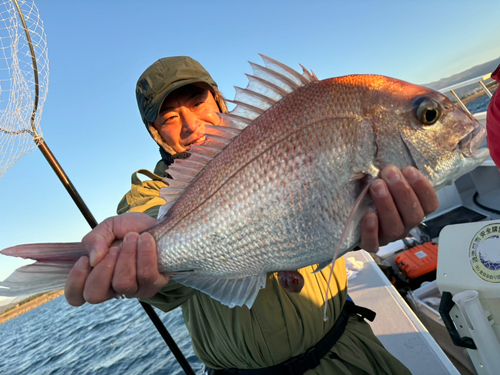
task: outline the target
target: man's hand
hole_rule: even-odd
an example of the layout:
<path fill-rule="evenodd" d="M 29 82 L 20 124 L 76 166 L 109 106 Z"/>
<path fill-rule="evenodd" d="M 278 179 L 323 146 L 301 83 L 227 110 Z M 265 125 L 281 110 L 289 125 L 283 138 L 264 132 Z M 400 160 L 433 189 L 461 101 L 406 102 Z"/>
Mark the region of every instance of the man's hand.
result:
<path fill-rule="evenodd" d="M 84 250 L 88 256 L 81 257 L 70 272 L 66 285 L 65 294 L 68 303 L 74 306 L 79 306 L 87 302 L 94 304 L 100 303 L 120 295 L 124 295 L 129 298 L 136 297 L 151 297 L 167 284 L 169 277 L 158 272 L 156 248 L 156 244 L 152 236 L 148 233 L 138 234 L 156 223 L 156 220 L 143 213 L 131 213 L 106 219 L 82 239 Z M 113 241 L 123 239 L 121 245 Z"/>
<path fill-rule="evenodd" d="M 417 169 L 410 167 L 404 167 L 401 171 L 393 166 L 387 166 L 381 172 L 381 178 L 374 181 L 370 188 L 370 194 L 377 209 L 377 213 L 366 213 L 361 222 L 361 240 L 360 247 L 370 252 L 377 252 L 380 245 L 385 245 L 390 242 L 406 237 L 410 230 L 422 222 L 426 216 L 436 210 L 439 203 L 436 193 L 430 184 Z"/>

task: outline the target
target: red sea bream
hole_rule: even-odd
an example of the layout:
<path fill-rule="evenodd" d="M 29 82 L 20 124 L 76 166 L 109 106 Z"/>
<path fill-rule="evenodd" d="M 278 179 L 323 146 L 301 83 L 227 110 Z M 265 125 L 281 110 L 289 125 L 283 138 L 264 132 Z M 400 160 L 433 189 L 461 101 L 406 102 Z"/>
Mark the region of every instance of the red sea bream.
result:
<path fill-rule="evenodd" d="M 366 212 L 374 209 L 371 199 L 361 191 L 387 165 L 417 167 L 436 189 L 451 183 L 483 162 L 488 156 L 488 150 L 478 148 L 486 132 L 473 117 L 451 103 L 448 98 L 430 89 L 380 75 L 356 75 L 320 80 L 306 70 L 301 74 L 263 55 L 265 68 L 251 63 L 254 72 L 246 89 L 237 88 L 236 107 L 230 114 L 222 115 L 221 126 L 207 126 L 207 139 L 203 145 L 192 146 L 189 159 L 176 161 L 168 171 L 172 178 L 166 180 L 170 186 L 162 190 L 161 195 L 168 203 L 161 209 L 162 221 L 148 230 L 158 242 L 159 270 L 170 273 L 174 280 L 202 291 L 229 306 L 251 306 L 260 288 L 265 287 L 266 273 L 283 270 L 295 270 L 313 264 L 325 265 L 330 262 L 342 234 L 346 237 L 339 246 L 339 255 L 356 247 L 360 239 L 359 221 Z M 2 254 L 24 256 L 44 252 L 45 261 L 57 261 L 58 256 L 51 257 L 54 244 L 21 246 L 4 250 Z M 11 289 L 0 290 L 0 295 L 36 286 L 43 277 L 34 282 L 20 270 L 0 285 Z M 68 258 L 73 262 L 79 255 L 78 244 L 64 246 L 76 251 Z M 53 283 L 63 287 L 67 271 Z M 48 267 L 58 267 L 52 262 Z"/>

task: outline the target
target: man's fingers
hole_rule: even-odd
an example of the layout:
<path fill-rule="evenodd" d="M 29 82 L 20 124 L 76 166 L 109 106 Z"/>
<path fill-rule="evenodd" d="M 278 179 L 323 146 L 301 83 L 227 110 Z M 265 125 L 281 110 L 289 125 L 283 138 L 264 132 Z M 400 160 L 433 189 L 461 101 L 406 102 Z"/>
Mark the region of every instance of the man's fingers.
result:
<path fill-rule="evenodd" d="M 404 236 L 410 230 L 421 222 L 425 216 L 421 205 L 419 199 L 399 169 L 393 166 L 388 166 L 381 171 L 381 176 L 387 184 L 404 226 Z"/>
<path fill-rule="evenodd" d="M 104 257 L 107 254 L 109 246 L 117 239 L 121 239 L 129 232 L 140 232 L 145 230 L 154 225 L 157 221 L 146 214 L 142 213 L 129 213 L 108 218 L 102 222 L 82 239 L 84 250 L 89 256 L 91 266 L 95 267 Z"/>
<path fill-rule="evenodd" d="M 89 258 L 86 256 L 82 256 L 75 264 L 70 272 L 66 283 L 65 290 L 65 297 L 68 303 L 73 306 L 81 306 L 86 302 L 83 296 L 84 289 L 86 280 L 91 270 L 89 262 Z"/>
<path fill-rule="evenodd" d="M 113 217 L 114 221 L 114 232 L 117 238 L 123 238 L 127 233 L 132 232 L 142 232 L 156 224 L 157 220 L 144 213 L 134 212 L 136 213 L 128 213 L 121 215 Z"/>
<path fill-rule="evenodd" d="M 139 237 L 139 233 L 131 232 L 125 235 L 117 261 L 113 276 L 112 287 L 115 292 L 120 295 L 124 295 L 129 298 L 134 297 L 138 289 L 136 274 L 137 241 Z"/>
<path fill-rule="evenodd" d="M 406 236 L 410 230 L 419 224 L 425 216 L 437 209 L 439 203 L 436 193 L 427 179 L 415 168 L 408 166 L 401 171 L 394 166 L 386 166 L 380 173 L 381 178 L 374 181 L 370 188 L 370 194 L 377 209 L 379 228 L 378 234 L 379 246 Z M 366 214 L 361 224 L 362 232 L 361 247 L 372 250 L 376 248 L 374 244 L 375 240 L 373 232 L 368 229 L 365 221 L 370 216 Z"/>
<path fill-rule="evenodd" d="M 120 249 L 116 247 L 111 247 L 108 252 L 102 260 L 102 261 L 97 264 L 87 278 L 83 294 L 84 299 L 91 304 L 97 304 L 108 300 L 116 296 L 115 292 L 111 287 L 112 279 L 114 270 Z"/>
<path fill-rule="evenodd" d="M 114 239 L 113 230 L 113 226 L 114 218 L 112 217 L 106 219 L 102 222 L 89 233 L 83 237 L 82 242 L 85 253 L 89 255 L 90 263 L 91 266 L 94 267 L 104 258 L 108 251 L 108 246 L 112 243 Z"/>
<path fill-rule="evenodd" d="M 401 170 L 404 176 L 415 193 L 418 198 L 422 208 L 425 216 L 426 216 L 433 212 L 438 208 L 439 202 L 437 195 L 429 181 L 416 169 L 412 167 L 406 167 Z"/>
<path fill-rule="evenodd" d="M 137 265 L 137 279 L 139 286 L 138 294 L 143 297 L 151 297 L 159 291 L 168 281 L 168 277 L 159 273 L 157 259 L 156 244 L 153 237 L 148 233 L 144 233 L 140 235 L 138 242 Z"/>
<path fill-rule="evenodd" d="M 377 178 L 372 184 L 370 188 L 370 194 L 376 206 L 379 222 L 379 245 L 386 245 L 391 240 L 397 239 L 404 235 L 405 228 L 397 208 L 385 181 Z"/>
<path fill-rule="evenodd" d="M 376 214 L 372 212 L 368 212 L 363 218 L 361 222 L 361 238 L 360 247 L 365 250 L 369 252 L 377 252 L 379 247 L 378 228 L 378 219 Z"/>

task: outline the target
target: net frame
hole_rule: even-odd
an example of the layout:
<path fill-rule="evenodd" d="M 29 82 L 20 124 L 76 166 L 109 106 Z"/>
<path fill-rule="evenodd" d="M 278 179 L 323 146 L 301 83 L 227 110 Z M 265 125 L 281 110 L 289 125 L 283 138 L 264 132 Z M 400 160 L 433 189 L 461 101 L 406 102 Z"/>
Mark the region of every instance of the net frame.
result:
<path fill-rule="evenodd" d="M 0 178 L 16 162 L 23 156 L 33 150 L 42 136 L 40 124 L 41 117 L 48 90 L 49 71 L 47 42 L 43 24 L 38 9 L 32 0 L 4 0 L 0 5 Z"/>

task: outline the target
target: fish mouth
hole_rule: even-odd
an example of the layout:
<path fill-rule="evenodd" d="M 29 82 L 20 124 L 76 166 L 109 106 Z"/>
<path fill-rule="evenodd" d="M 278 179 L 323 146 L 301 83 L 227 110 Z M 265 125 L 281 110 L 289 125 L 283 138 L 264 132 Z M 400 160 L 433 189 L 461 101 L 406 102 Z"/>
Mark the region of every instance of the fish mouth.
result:
<path fill-rule="evenodd" d="M 482 126 L 477 126 L 460 141 L 457 146 L 458 151 L 460 151 L 464 157 L 471 158 L 481 158 L 485 151 L 489 151 L 486 149 L 480 149 L 479 147 L 483 141 L 486 135 L 486 129 Z"/>

